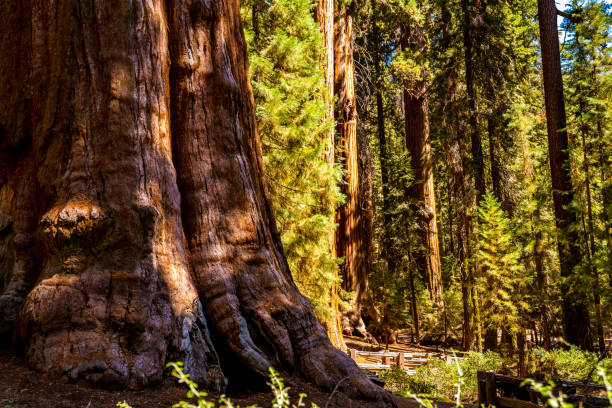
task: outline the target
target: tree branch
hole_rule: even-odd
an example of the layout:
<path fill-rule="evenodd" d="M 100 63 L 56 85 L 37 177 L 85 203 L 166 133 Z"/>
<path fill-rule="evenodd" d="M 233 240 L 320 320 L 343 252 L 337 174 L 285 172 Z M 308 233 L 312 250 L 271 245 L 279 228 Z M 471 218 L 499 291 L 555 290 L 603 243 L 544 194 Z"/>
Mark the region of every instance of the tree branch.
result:
<path fill-rule="evenodd" d="M 573 23 L 578 23 L 582 22 L 582 18 L 579 14 L 575 14 L 571 12 L 570 13 L 562 11 L 558 9 L 557 10 L 557 14 L 560 16 L 569 20 Z"/>

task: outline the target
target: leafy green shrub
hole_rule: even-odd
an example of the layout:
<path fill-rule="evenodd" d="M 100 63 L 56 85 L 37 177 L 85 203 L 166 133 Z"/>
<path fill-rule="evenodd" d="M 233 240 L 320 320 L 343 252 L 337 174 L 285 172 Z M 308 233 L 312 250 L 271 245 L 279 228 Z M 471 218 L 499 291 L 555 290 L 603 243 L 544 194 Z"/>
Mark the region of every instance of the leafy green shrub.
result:
<path fill-rule="evenodd" d="M 553 382 L 549 381 L 546 385 L 530 379 L 526 379 L 523 384 L 525 386 L 530 386 L 537 392 L 541 394 L 545 402 L 544 406 L 555 408 L 570 408 L 574 406 L 566 401 L 567 396 L 557 391 Z M 608 401 L 612 401 L 612 376 L 609 370 L 605 369 L 601 366 L 597 366 L 597 374 L 602 380 L 606 387 Z M 403 396 L 415 399 L 419 406 L 426 408 L 434 408 L 433 402 L 429 399 L 412 392 L 406 391 Z M 455 396 L 455 408 L 462 408 L 462 384 L 464 383 L 462 373 L 459 365 L 457 365 L 459 377 L 459 381 L 456 385 L 457 389 Z"/>
<path fill-rule="evenodd" d="M 379 374 L 386 382 L 386 386 L 390 391 L 404 394 L 408 393 L 449 401 L 456 399 L 457 385 L 462 385 L 461 398 L 465 401 L 474 401 L 477 397 L 477 370 L 498 370 L 508 363 L 505 359 L 498 354 L 493 352 L 480 353 L 476 352 L 470 352 L 463 358 L 450 362 L 440 359 L 431 359 L 428 365 L 417 368 L 415 374 L 410 375 L 399 369 L 384 371 Z"/>
<path fill-rule="evenodd" d="M 188 389 L 187 394 L 187 398 L 197 398 L 196 405 L 183 401 L 173 405 L 173 408 L 214 408 L 217 403 L 204 399 L 209 395 L 205 392 L 198 390 L 198 384 L 189 379 L 189 374 L 186 374 L 182 371 L 183 363 L 179 362 L 170 362 L 167 366 L 172 368 L 172 375 L 177 378 L 179 383 L 187 385 Z M 271 367 L 269 368 L 270 376 L 270 381 L 268 384 L 271 388 L 274 395 L 272 402 L 272 408 L 302 408 L 306 406 L 303 400 L 307 394 L 300 394 L 297 404 L 291 404 L 289 394 L 289 388 L 284 385 L 283 379 L 279 377 L 277 372 Z M 235 405 L 223 394 L 218 401 L 219 407 L 230 408 L 241 408 Z M 117 403 L 118 408 L 132 408 L 126 401 Z M 245 408 L 257 408 L 256 404 Z M 312 403 L 312 408 L 318 408 L 316 404 Z"/>
<path fill-rule="evenodd" d="M 573 347 L 569 350 L 563 350 L 557 349 L 548 351 L 541 349 L 536 349 L 533 353 L 535 360 L 535 373 L 548 379 L 555 378 L 559 378 L 577 381 L 584 381 L 591 375 L 591 381 L 599 381 L 601 384 L 603 380 L 598 376 L 595 368 L 598 366 L 607 372 L 612 372 L 612 358 L 604 359 L 598 362 L 598 355 Z"/>

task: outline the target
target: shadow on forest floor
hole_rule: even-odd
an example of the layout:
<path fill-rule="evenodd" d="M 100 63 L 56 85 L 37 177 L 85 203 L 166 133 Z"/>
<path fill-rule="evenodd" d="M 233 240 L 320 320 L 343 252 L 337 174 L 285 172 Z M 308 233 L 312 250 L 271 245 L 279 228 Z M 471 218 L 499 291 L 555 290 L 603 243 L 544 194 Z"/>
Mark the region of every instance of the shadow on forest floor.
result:
<path fill-rule="evenodd" d="M 109 408 L 116 407 L 117 402 L 126 400 L 133 408 L 170 408 L 174 404 L 185 399 L 186 388 L 177 385 L 172 378 L 166 379 L 162 384 L 142 390 L 112 391 L 91 387 L 85 384 L 74 384 L 51 381 L 43 374 L 29 369 L 21 357 L 11 348 L 0 349 L 0 408 Z M 311 385 L 298 379 L 286 379 L 286 383 L 291 387 L 292 401 L 297 401 L 299 393 L 305 392 L 309 396 L 305 400 L 307 408 L 313 402 L 325 408 L 330 394 L 321 392 Z M 271 407 L 272 392 L 255 392 L 254 393 L 230 396 L 233 402 L 243 407 L 255 404 L 263 408 Z M 327 408 L 362 408 L 374 406 L 370 403 L 351 401 L 350 407 L 346 407 L 346 399 L 338 399 L 334 394 Z M 393 396 L 399 408 L 418 408 L 415 400 Z M 450 408 L 452 404 L 440 403 L 440 408 Z M 213 396 L 209 400 L 216 400 Z"/>

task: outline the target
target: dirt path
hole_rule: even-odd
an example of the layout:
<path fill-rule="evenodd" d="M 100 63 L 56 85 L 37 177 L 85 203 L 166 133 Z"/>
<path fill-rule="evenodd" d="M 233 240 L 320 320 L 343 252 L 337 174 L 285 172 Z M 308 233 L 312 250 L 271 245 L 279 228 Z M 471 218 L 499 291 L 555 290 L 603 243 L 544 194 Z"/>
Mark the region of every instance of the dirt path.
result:
<path fill-rule="evenodd" d="M 92 388 L 84 384 L 68 384 L 51 381 L 44 375 L 29 369 L 13 349 L 0 349 L 0 408 L 115 408 L 118 401 L 126 401 L 134 408 L 169 408 L 178 401 L 185 400 L 186 389 L 177 385 L 172 379 L 168 379 L 162 384 L 139 391 L 114 391 Z M 311 385 L 296 378 L 286 381 L 291 387 L 292 402 L 297 402 L 297 394 L 303 392 L 307 393 L 306 406 L 313 402 L 324 408 L 329 400 L 329 408 L 364 408 L 374 407 L 372 403 L 350 400 L 337 393 L 330 398 L 329 394 L 320 392 Z M 268 391 L 255 391 L 232 396 L 232 401 L 243 407 L 255 404 L 263 408 L 271 407 L 272 394 Z M 394 398 L 399 408 L 415 408 L 419 405 L 413 400 L 396 396 Z M 439 403 L 440 408 L 450 408 L 453 404 Z M 246 389 L 250 384 L 245 384 Z"/>

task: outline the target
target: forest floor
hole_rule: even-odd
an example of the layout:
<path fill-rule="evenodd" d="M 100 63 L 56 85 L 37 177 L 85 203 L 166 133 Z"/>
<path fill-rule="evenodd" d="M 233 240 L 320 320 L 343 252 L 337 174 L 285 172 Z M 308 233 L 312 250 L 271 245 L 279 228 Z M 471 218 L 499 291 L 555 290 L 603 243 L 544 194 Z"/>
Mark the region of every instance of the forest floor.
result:
<path fill-rule="evenodd" d="M 51 381 L 43 375 L 28 368 L 23 359 L 14 349 L 0 349 L 0 408 L 115 408 L 118 401 L 125 401 L 134 408 L 169 408 L 174 404 L 182 400 L 188 401 L 185 396 L 186 388 L 179 385 L 171 378 L 156 386 L 136 391 L 113 391 L 90 387 L 84 384 L 59 383 Z M 291 387 L 290 393 L 293 402 L 297 402 L 299 392 L 309 395 L 305 400 L 307 408 L 312 401 L 322 408 L 370 408 L 372 403 L 350 400 L 337 393 L 333 395 L 321 392 L 312 385 L 298 379 L 286 379 L 286 383 Z M 233 402 L 243 407 L 255 404 L 261 408 L 271 407 L 272 394 L 269 390 L 239 395 L 230 395 Z M 412 399 L 394 396 L 398 408 L 415 408 L 419 405 Z M 349 339 L 350 348 L 360 343 L 358 339 Z M 439 408 L 449 408 L 454 404 L 438 403 Z M 402 348 L 408 345 L 395 345 Z"/>

